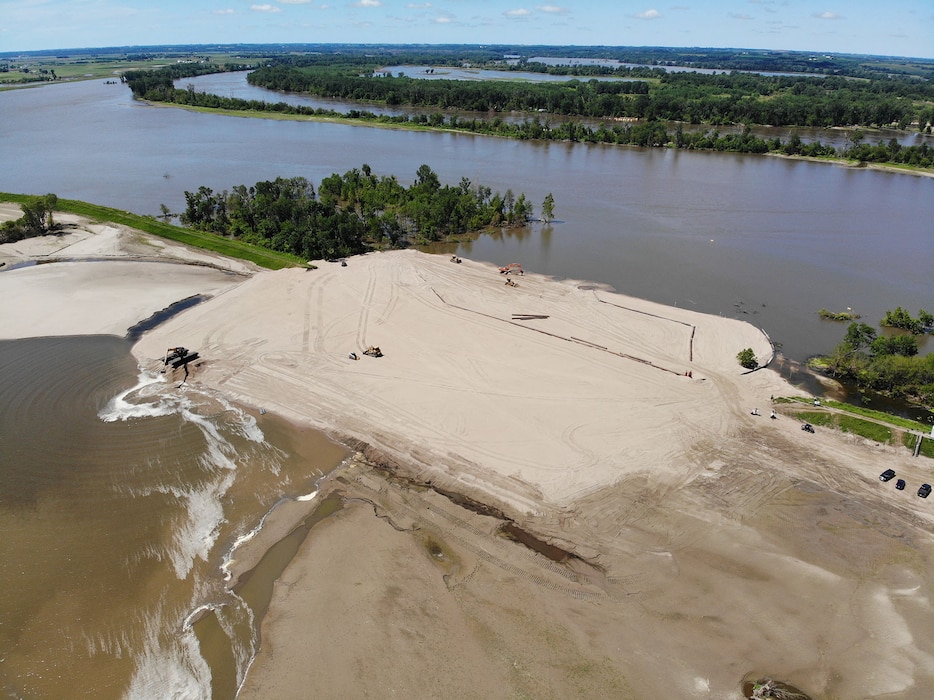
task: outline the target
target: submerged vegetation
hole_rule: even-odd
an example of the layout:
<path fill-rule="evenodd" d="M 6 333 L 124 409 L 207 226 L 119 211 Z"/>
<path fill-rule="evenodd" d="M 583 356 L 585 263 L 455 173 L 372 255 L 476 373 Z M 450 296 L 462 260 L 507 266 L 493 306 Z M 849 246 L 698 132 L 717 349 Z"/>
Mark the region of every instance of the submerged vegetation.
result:
<path fill-rule="evenodd" d="M 880 322 L 880 326 L 901 329 L 909 332 L 914 335 L 919 335 L 930 332 L 934 329 L 934 315 L 922 309 L 920 310 L 917 318 L 912 317 L 909 312 L 899 306 L 896 309 L 887 311 Z"/>
<path fill-rule="evenodd" d="M 195 192 L 185 192 L 186 208 L 180 219 L 188 226 L 308 259 L 331 259 L 363 252 L 373 245 L 404 246 L 413 239 L 420 243 L 437 241 L 449 236 L 488 228 L 526 225 L 534 211 L 524 194 L 515 195 L 510 189 L 501 195 L 464 177 L 457 186 L 442 185 L 436 173 L 427 165 L 419 166 L 414 184 L 406 188 L 393 176 L 378 176 L 365 164 L 342 175 L 334 174 L 323 179 L 318 190 L 304 177 L 284 178 L 257 183 L 253 186 L 237 185 L 230 191 L 215 193 L 204 185 Z M 555 205 L 550 193 L 542 207 L 550 211 Z"/>
<path fill-rule="evenodd" d="M 822 319 L 836 321 L 853 321 L 861 318 L 860 314 L 851 311 L 841 312 L 832 312 L 824 308 L 818 310 L 818 314 Z"/>
<path fill-rule="evenodd" d="M 403 247 L 413 242 L 428 243 L 454 235 L 482 230 L 526 225 L 533 217 L 533 207 L 524 194 L 499 193 L 463 177 L 457 186 L 442 185 L 436 173 L 427 164 L 419 167 L 414 183 L 406 188 L 393 176 L 376 176 L 365 163 L 361 168 L 323 178 L 318 190 L 304 177 L 283 178 L 238 186 L 216 193 L 204 185 L 194 192 L 185 191 L 186 209 L 179 217 L 186 229 L 168 224 L 168 208 L 163 205 L 164 222 L 102 207 L 59 199 L 53 194 L 42 197 L 0 194 L 0 201 L 17 201 L 22 205 L 24 216 L 0 226 L 0 243 L 47 234 L 53 230 L 52 211 L 60 210 L 124 224 L 153 234 L 275 269 L 313 259 L 334 259 L 364 252 L 379 246 Z M 550 192 L 543 203 L 543 221 L 552 217 L 556 201 Z"/>
<path fill-rule="evenodd" d="M 872 390 L 884 395 L 912 401 L 928 408 L 934 407 L 934 354 L 920 356 L 917 339 L 913 334 L 900 333 L 892 335 L 879 335 L 875 329 L 867 324 L 854 322 L 849 325 L 844 338 L 829 355 L 815 359 L 810 365 L 836 378 L 854 382 L 861 390 Z M 901 322 L 912 318 L 899 308 L 894 312 L 887 312 L 882 325 L 890 325 L 893 318 Z M 922 310 L 921 315 L 924 320 L 930 315 Z M 924 329 L 911 324 L 920 333 Z"/>

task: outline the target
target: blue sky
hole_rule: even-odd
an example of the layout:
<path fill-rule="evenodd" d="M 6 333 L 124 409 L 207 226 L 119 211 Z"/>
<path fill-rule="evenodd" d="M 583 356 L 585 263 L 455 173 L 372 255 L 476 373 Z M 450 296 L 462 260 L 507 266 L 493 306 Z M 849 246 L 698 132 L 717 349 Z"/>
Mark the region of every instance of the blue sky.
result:
<path fill-rule="evenodd" d="M 378 43 L 547 44 L 756 48 L 908 56 L 934 58 L 934 0 L 674 0 L 670 3 L 651 0 L 0 0 L 0 52 L 101 46 L 208 43 Z"/>

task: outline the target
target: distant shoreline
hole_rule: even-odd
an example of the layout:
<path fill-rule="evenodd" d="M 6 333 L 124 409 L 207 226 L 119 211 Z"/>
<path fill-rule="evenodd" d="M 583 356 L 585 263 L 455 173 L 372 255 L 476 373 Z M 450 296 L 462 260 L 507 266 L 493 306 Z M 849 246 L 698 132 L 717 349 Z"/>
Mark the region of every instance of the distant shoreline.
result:
<path fill-rule="evenodd" d="M 215 108 L 140 100 L 148 106 L 162 108 L 175 108 L 190 111 L 234 117 L 266 119 L 284 121 L 317 122 L 393 130 L 423 131 L 473 135 L 491 138 L 510 139 L 510 137 L 496 134 L 486 134 L 446 127 L 434 127 L 430 125 L 406 123 L 402 124 L 380 122 L 375 120 L 354 119 L 343 116 L 309 115 L 288 114 L 262 111 Z M 802 161 L 827 164 L 856 169 L 864 169 L 934 178 L 934 170 L 878 163 L 859 163 L 845 158 L 817 157 L 771 153 L 756 154 L 727 151 L 727 152 L 697 149 L 689 152 L 701 154 L 708 153 L 722 155 L 727 154 L 751 156 L 769 156 Z M 666 149 L 670 146 L 650 147 L 627 144 L 604 144 L 610 146 L 634 149 Z"/>

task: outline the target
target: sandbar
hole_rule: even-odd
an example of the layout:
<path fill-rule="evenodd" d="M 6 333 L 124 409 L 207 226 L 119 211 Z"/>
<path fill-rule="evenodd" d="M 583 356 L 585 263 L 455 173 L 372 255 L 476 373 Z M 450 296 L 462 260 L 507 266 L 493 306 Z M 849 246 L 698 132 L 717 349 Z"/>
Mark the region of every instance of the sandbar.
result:
<path fill-rule="evenodd" d="M 125 293 L 107 296 L 106 307 L 120 323 L 103 323 L 84 311 L 35 325 L 43 334 L 114 332 L 190 292 L 211 297 L 145 334 L 133 349 L 142 367 L 158 367 L 166 347 L 183 345 L 201 353 L 189 377 L 242 403 L 323 431 L 357 453 L 321 487 L 344 496 L 344 508 L 315 526 L 278 583 L 262 627 L 262 644 L 239 697 L 424 697 L 739 698 L 743 678 L 774 677 L 802 688 L 814 697 L 917 698 L 934 677 L 932 504 L 878 482 L 878 473 L 891 466 L 913 485 L 930 479 L 930 465 L 900 445 L 884 445 L 832 430 L 804 433 L 791 408 L 770 398 L 804 395 L 769 369 L 745 374 L 735 355 L 748 346 L 764 364 L 774 353 L 765 332 L 745 322 L 658 305 L 585 281 L 554 279 L 527 271 L 512 287 L 493 265 L 404 250 L 353 257 L 345 265 L 319 261 L 316 268 L 260 271 L 229 263 L 231 273 L 203 267 L 213 277 L 185 281 L 189 264 L 160 265 L 161 275 L 145 280 L 103 267 L 94 280 L 61 262 L 0 273 L 0 292 L 68 306 L 71 291 L 113 285 Z M 7 338 L 26 332 L 42 308 L 7 305 L 0 312 Z M 503 534 L 507 522 L 566 554 L 550 558 Z M 369 346 L 380 346 L 382 358 L 362 354 Z"/>

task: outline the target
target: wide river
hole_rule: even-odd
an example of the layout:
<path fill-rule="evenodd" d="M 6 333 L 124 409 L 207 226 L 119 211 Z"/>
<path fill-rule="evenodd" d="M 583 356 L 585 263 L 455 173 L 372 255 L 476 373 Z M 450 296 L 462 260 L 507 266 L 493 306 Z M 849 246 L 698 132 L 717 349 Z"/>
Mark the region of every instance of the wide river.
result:
<path fill-rule="evenodd" d="M 843 336 L 844 325 L 819 321 L 817 309 L 856 310 L 872 325 L 893 307 L 934 310 L 934 179 L 768 157 L 513 141 L 478 136 L 220 116 L 135 103 L 126 87 L 91 81 L 0 92 L 0 190 L 76 198 L 144 214 L 183 210 L 185 193 L 204 185 L 217 191 L 282 176 L 304 176 L 317 185 L 326 175 L 369 164 L 376 173 L 411 182 L 419 165 L 429 164 L 446 184 L 465 178 L 499 191 L 524 192 L 536 207 L 553 192 L 558 220 L 449 246 L 444 251 L 503 265 L 517 260 L 529 271 L 611 285 L 621 292 L 702 311 L 742 318 L 766 330 L 791 360 L 827 351 Z M 311 435 L 302 435 L 268 415 L 255 417 L 210 392 L 174 386 L 134 366 L 126 339 L 91 337 L 0 342 L 0 603 L 0 686 L 12 697 L 233 697 L 255 647 L 254 618 L 285 555 L 249 580 L 263 590 L 227 592 L 221 570 L 234 542 L 248 535 L 281 496 L 296 498 L 314 491 L 317 477 L 344 456 L 343 450 Z"/>
<path fill-rule="evenodd" d="M 787 357 L 799 359 L 829 350 L 843 335 L 842 325 L 819 320 L 818 309 L 853 310 L 874 325 L 886 310 L 900 305 L 913 312 L 934 306 L 934 179 L 771 157 L 560 143 L 537 143 L 461 134 L 419 132 L 311 122 L 290 122 L 211 115 L 136 103 L 125 86 L 90 81 L 0 92 L 0 149 L 5 167 L 0 170 L 0 191 L 46 193 L 104 204 L 143 214 L 158 214 L 163 203 L 176 212 L 184 209 L 184 193 L 205 185 L 217 191 L 281 176 L 304 176 L 316 184 L 330 174 L 369 164 L 376 173 L 411 182 L 420 164 L 429 164 L 444 182 L 456 184 L 464 177 L 499 191 L 524 192 L 537 209 L 549 191 L 556 197 L 556 223 L 485 237 L 459 248 L 460 254 L 501 264 L 517 261 L 530 271 L 609 284 L 621 292 L 716 314 L 737 315 L 765 329 Z"/>

